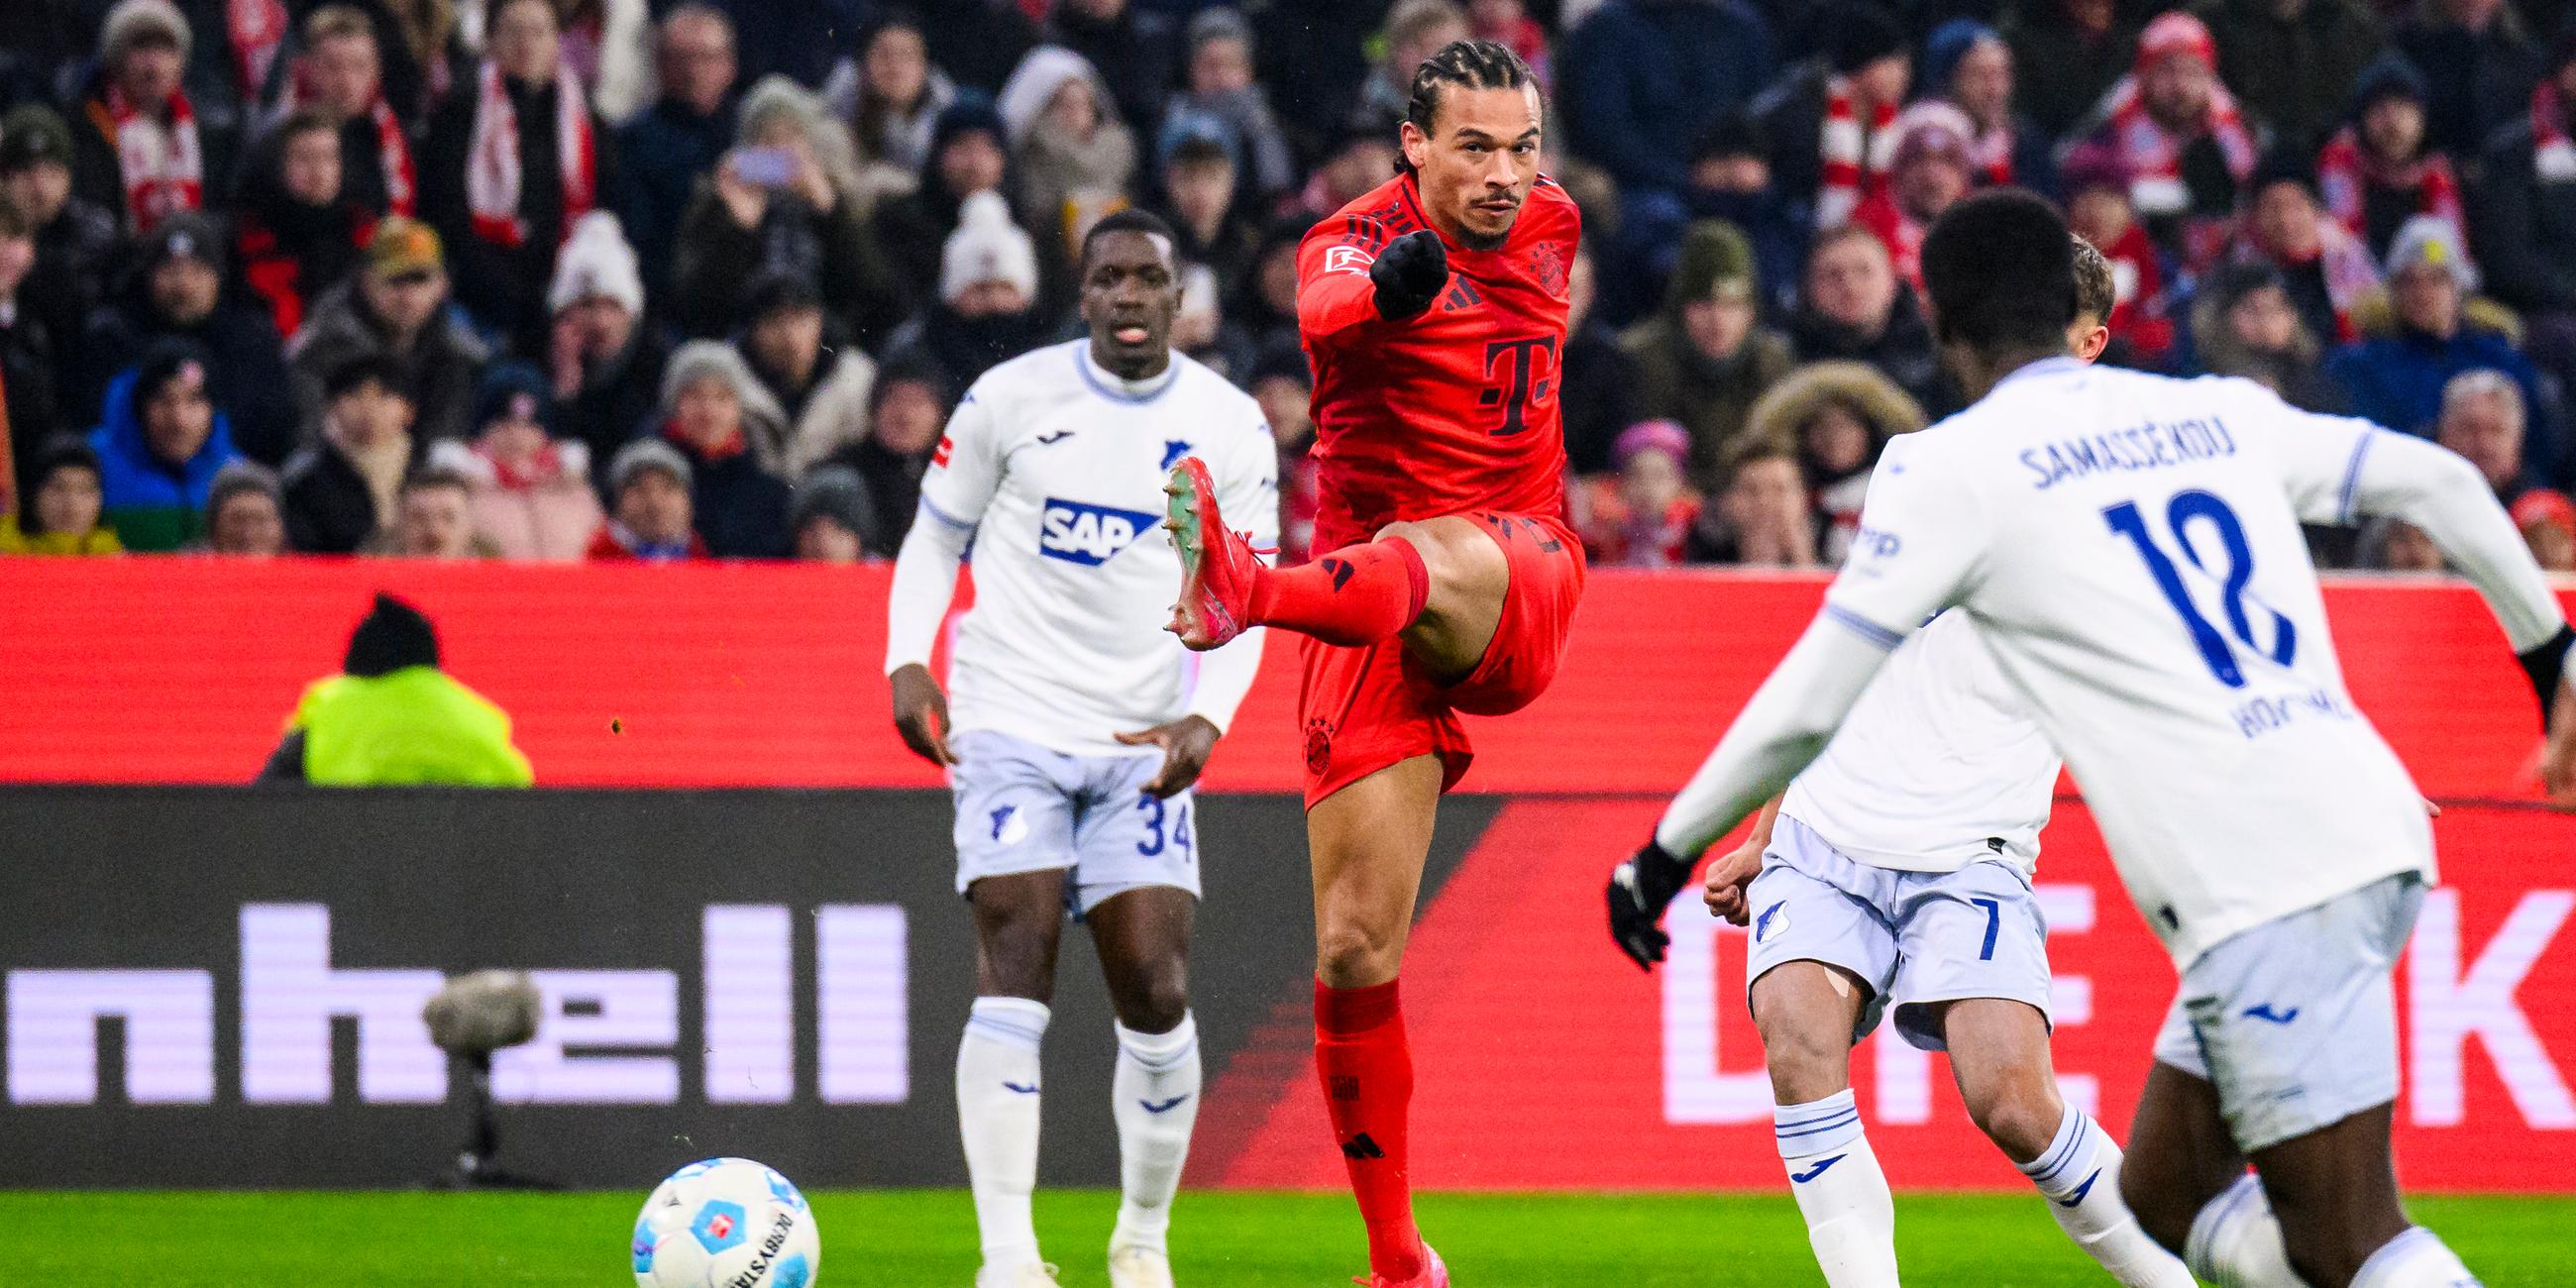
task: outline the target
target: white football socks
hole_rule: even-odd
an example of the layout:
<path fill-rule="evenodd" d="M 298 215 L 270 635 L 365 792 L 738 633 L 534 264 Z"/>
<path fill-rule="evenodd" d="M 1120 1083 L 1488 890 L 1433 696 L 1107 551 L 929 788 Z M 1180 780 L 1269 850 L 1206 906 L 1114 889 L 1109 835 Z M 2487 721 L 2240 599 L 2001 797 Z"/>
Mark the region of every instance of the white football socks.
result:
<path fill-rule="evenodd" d="M 1113 1085 L 1113 1111 L 1120 1142 L 1122 1165 L 1122 1198 L 1111 1247 L 1134 1245 L 1165 1249 L 1172 1200 L 1180 1181 L 1199 1104 L 1202 1074 L 1194 1017 L 1186 1012 L 1176 1027 L 1162 1034 L 1145 1034 L 1114 1023 L 1118 1049 Z"/>
<path fill-rule="evenodd" d="M 2412 1226 L 2383 1246 L 2367 1260 L 2352 1281 L 2350 1288 L 2480 1288 L 2480 1282 L 2431 1230 Z"/>
<path fill-rule="evenodd" d="M 2192 1272 L 2220 1288 L 2307 1288 L 2288 1262 L 2283 1236 L 2258 1178 L 2250 1172 L 2204 1207 L 2195 1219 L 2186 1242 L 2185 1259 Z"/>
<path fill-rule="evenodd" d="M 1837 1095 L 1803 1104 L 1775 1106 L 1775 1135 L 1796 1199 L 1809 1228 L 1811 1243 L 1829 1288 L 1896 1288 L 1899 1281 L 1893 1238 L 1894 1208 L 1888 1184 L 1865 1135 L 1852 1092 L 1847 1088 Z"/>
<path fill-rule="evenodd" d="M 2120 1149 L 2090 1117 L 2069 1105 L 2055 1138 L 2038 1159 L 2019 1167 L 2049 1201 L 2051 1213 L 2067 1236 L 2122 1284 L 2135 1288 L 2195 1288 L 2195 1281 L 2182 1262 L 2147 1236 L 2119 1196 Z"/>
<path fill-rule="evenodd" d="M 959 1048 L 956 1083 L 959 1118 L 985 1266 L 992 1270 L 1039 1264 L 1039 1253 L 1032 1212 L 1040 1132 L 1040 1050 L 1051 1012 L 1049 1006 L 1026 998 L 978 997 L 973 1004 Z"/>

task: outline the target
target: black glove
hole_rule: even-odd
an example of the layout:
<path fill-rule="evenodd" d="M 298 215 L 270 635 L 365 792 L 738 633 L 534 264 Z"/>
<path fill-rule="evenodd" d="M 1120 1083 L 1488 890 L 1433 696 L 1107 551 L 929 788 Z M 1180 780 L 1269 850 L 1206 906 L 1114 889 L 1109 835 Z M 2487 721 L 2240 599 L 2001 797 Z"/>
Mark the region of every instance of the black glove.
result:
<path fill-rule="evenodd" d="M 2545 731 L 2551 726 L 2557 696 L 2569 652 L 2576 646 L 2576 628 L 2563 627 L 2547 642 L 2517 655 L 2540 701 Z"/>
<path fill-rule="evenodd" d="M 1375 290 L 1375 305 L 1382 318 L 1398 321 L 1411 319 L 1427 310 L 1447 283 L 1448 275 L 1445 247 L 1436 233 L 1425 228 L 1395 240 L 1376 257 L 1369 271 Z"/>
<path fill-rule="evenodd" d="M 1645 970 L 1664 959 L 1669 937 L 1659 924 L 1668 905 L 1689 880 L 1694 863 L 1672 856 L 1651 839 L 1631 858 L 1614 868 L 1607 888 L 1610 928 L 1615 942 L 1623 953 Z"/>

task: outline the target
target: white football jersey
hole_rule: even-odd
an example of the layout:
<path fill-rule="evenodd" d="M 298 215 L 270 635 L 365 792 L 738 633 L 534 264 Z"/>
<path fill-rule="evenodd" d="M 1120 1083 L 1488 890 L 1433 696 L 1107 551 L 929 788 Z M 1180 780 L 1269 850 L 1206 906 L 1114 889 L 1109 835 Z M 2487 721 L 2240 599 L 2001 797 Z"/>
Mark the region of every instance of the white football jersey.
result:
<path fill-rule="evenodd" d="M 922 521 L 973 531 L 970 561 L 976 597 L 954 630 L 948 688 L 952 729 L 993 729 L 1069 754 L 1161 754 L 1116 743 L 1111 735 L 1168 721 L 1186 713 L 1198 662 L 1165 628 L 1181 582 L 1181 565 L 1162 525 L 1167 470 L 1185 456 L 1198 456 L 1214 476 L 1224 517 L 1264 551 L 1277 545 L 1277 459 L 1272 437 L 1255 400 L 1200 363 L 1175 352 L 1163 377 L 1143 388 L 1125 386 L 1090 358 L 1086 339 L 1037 350 L 993 368 L 973 385 L 954 414 L 922 485 Z M 1221 649 L 1259 651 L 1257 630 Z"/>
<path fill-rule="evenodd" d="M 2017 371 L 1969 411 L 1889 445 L 1875 474 L 1852 559 L 1827 595 L 1826 617 L 1893 648 L 1912 625 L 1950 604 L 1961 607 L 2082 787 L 2134 901 L 2177 959 L 2186 963 L 2225 937 L 2400 872 L 2432 873 L 2432 832 L 2410 775 L 2347 694 L 2300 521 L 2349 522 L 2363 462 L 2379 431 L 2365 422 L 2300 413 L 2251 381 L 2177 380 L 2053 359 Z"/>
<path fill-rule="evenodd" d="M 2040 832 L 2049 820 L 2060 760 L 2019 692 L 2004 678 L 1966 612 L 1943 612 L 1899 646 L 1856 703 L 1822 754 L 1789 785 L 1780 812 L 1803 823 L 1852 860 L 1884 868 L 1925 872 L 1951 872 L 1982 859 L 2004 859 L 2028 873 L 2036 866 Z"/>

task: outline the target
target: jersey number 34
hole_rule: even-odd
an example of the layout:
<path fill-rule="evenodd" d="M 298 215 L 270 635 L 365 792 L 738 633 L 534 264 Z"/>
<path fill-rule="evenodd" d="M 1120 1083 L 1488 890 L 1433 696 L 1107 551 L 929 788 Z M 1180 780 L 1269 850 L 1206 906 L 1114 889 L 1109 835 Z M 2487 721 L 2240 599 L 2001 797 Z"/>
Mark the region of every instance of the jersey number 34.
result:
<path fill-rule="evenodd" d="M 2286 668 L 2296 655 L 2297 635 L 2291 620 L 2258 602 L 2254 605 L 2274 620 L 2268 650 L 2258 641 L 2247 603 L 2247 588 L 2253 576 L 2253 558 L 2241 520 L 2221 497 L 2196 488 L 2176 494 L 2166 508 L 2165 523 L 2175 544 L 2195 568 L 2218 582 L 2232 642 L 2207 619 L 2135 502 L 2122 502 L 2103 511 L 2111 531 L 2131 542 L 2171 606 L 2175 609 L 2213 675 L 2228 688 L 2243 688 L 2248 684 L 2236 652 L 2235 643 Z M 2192 524 L 2197 522 L 2214 532 L 2225 564 L 2215 569 L 2192 540 Z"/>

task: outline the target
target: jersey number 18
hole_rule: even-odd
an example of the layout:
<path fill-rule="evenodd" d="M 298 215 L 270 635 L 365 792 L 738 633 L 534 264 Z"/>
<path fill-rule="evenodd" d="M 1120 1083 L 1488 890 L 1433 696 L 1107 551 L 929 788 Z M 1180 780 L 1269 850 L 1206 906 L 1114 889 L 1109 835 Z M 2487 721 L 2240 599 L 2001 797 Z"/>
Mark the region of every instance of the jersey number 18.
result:
<path fill-rule="evenodd" d="M 2196 488 L 2177 493 L 2167 506 L 2165 520 L 2175 543 L 2194 567 L 2219 581 L 2228 627 L 2236 642 L 2284 667 L 2295 657 L 2297 636 L 2292 622 L 2278 612 L 2256 603 L 2273 618 L 2272 645 L 2267 651 L 2256 638 L 2247 603 L 2247 587 L 2253 576 L 2253 559 L 2242 522 L 2221 497 Z M 2122 502 L 2103 511 L 2111 530 L 2131 542 L 2171 606 L 2176 610 L 2214 676 L 2229 688 L 2244 688 L 2247 682 L 2234 647 L 2202 613 L 2183 581 L 2177 566 L 2160 545 L 2135 502 Z M 2214 529 L 2225 556 L 2224 569 L 2213 569 L 2193 543 L 2188 525 L 2197 519 Z"/>

